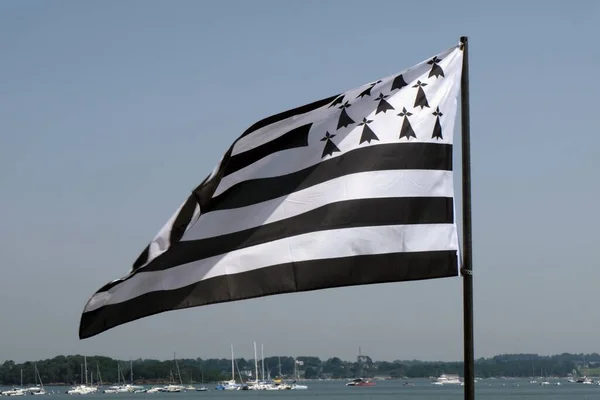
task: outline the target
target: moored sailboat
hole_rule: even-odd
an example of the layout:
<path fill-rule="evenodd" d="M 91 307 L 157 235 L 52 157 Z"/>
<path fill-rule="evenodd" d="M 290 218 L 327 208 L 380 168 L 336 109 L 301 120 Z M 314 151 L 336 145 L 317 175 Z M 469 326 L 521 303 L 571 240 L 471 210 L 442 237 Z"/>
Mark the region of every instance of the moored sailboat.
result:
<path fill-rule="evenodd" d="M 240 386 L 236 383 L 235 376 L 235 360 L 234 353 L 233 344 L 231 344 L 231 366 L 232 376 L 230 381 L 221 382 L 215 389 L 218 390 L 238 390 Z"/>
<path fill-rule="evenodd" d="M 357 387 L 366 387 L 375 386 L 376 384 L 374 381 L 367 379 L 362 378 L 363 369 L 363 365 L 365 361 L 366 357 L 362 355 L 361 351 L 361 347 L 358 347 L 358 354 L 357 358 L 358 368 L 358 378 L 353 379 L 345 384 L 346 386 Z"/>
<path fill-rule="evenodd" d="M 45 389 L 41 380 L 41 377 L 37 368 L 37 363 L 34 363 L 34 384 L 35 386 L 25 389 L 28 394 L 35 395 L 43 395 L 47 394 Z"/>

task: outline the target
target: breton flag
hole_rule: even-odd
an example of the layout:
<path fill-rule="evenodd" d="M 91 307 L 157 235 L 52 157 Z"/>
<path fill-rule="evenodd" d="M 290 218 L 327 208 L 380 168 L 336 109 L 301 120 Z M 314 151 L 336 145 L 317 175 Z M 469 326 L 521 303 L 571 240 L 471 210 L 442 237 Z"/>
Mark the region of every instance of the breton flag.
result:
<path fill-rule="evenodd" d="M 84 339 L 137 319 L 171 310 L 278 294 L 346 286 L 459 276 L 458 230 L 455 223 L 452 148 L 464 50 L 457 45 L 402 72 L 256 122 L 234 142 L 213 171 L 189 196 L 137 259 L 127 275 L 105 285 L 92 296 L 85 306 L 80 323 L 79 337 Z"/>

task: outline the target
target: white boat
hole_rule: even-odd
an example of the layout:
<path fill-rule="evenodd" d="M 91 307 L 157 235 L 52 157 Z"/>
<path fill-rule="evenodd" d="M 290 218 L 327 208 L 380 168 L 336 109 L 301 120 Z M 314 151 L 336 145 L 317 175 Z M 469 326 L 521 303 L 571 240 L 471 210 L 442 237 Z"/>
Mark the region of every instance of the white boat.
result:
<path fill-rule="evenodd" d="M 5 391 L 2 392 L 2 395 L 7 396 L 23 396 L 27 394 L 27 390 L 23 388 L 23 371 L 21 368 L 20 373 L 20 387 Z"/>
<path fill-rule="evenodd" d="M 84 384 L 82 385 L 78 385 L 67 391 L 67 394 L 72 395 L 87 395 L 93 393 L 97 391 L 97 388 L 95 388 Z"/>
<path fill-rule="evenodd" d="M 356 387 L 367 387 L 374 386 L 377 384 L 373 381 L 368 379 L 359 378 L 355 378 L 345 384 L 345 386 Z"/>
<path fill-rule="evenodd" d="M 143 386 L 134 384 L 133 365 L 131 358 L 130 361 L 130 383 L 125 383 L 125 379 L 124 377 L 123 370 L 118 363 L 119 371 L 123 384 L 115 388 L 117 391 L 117 393 L 146 393 L 147 389 Z"/>
<path fill-rule="evenodd" d="M 195 391 L 208 391 L 207 387 L 204 384 L 203 375 L 203 371 L 201 371 L 201 386 L 195 388 Z"/>
<path fill-rule="evenodd" d="M 279 390 L 279 386 L 275 384 L 266 380 L 265 379 L 265 374 L 264 351 L 264 345 L 261 344 L 261 366 L 260 371 L 258 365 L 258 359 L 257 355 L 256 342 L 254 342 L 255 366 L 255 381 L 248 384 L 248 390 L 269 390 L 267 391 Z"/>
<path fill-rule="evenodd" d="M 295 380 L 290 384 L 283 381 L 281 370 L 281 362 L 279 359 L 279 377 L 271 381 L 270 375 L 269 373 L 266 381 L 265 378 L 265 373 L 263 368 L 263 380 L 258 381 L 258 379 L 254 382 L 250 383 L 248 389 L 251 390 L 264 390 L 268 391 L 289 390 L 307 390 L 309 386 L 297 383 L 298 378 L 299 379 L 298 375 L 297 366 L 300 363 L 294 358 L 294 374 Z M 262 363 L 264 363 L 264 354 L 262 357 Z M 258 374 L 257 363 L 256 365 L 257 373 L 258 378 Z M 262 347 L 261 350 L 262 353 Z"/>
<path fill-rule="evenodd" d="M 34 374 L 35 386 L 24 389 L 25 390 L 27 394 L 36 395 L 43 395 L 47 394 L 43 386 L 39 372 L 37 368 L 37 363 L 34 363 Z"/>
<path fill-rule="evenodd" d="M 2 392 L 2 395 L 7 396 L 23 396 L 27 393 L 25 389 L 21 388 L 14 388 L 14 389 Z"/>
<path fill-rule="evenodd" d="M 270 391 L 281 390 L 277 384 L 269 383 L 270 384 L 266 384 L 264 390 Z"/>
<path fill-rule="evenodd" d="M 128 385 L 113 385 L 104 390 L 103 392 L 108 394 L 117 393 L 129 393 L 133 391 L 128 387 L 126 386 Z"/>
<path fill-rule="evenodd" d="M 86 395 L 97 392 L 97 388 L 89 384 L 88 383 L 87 363 L 87 359 L 84 355 L 84 364 L 81 365 L 81 384 L 67 391 L 67 394 L 74 395 Z M 84 375 L 85 377 L 85 384 L 84 381 Z"/>
<path fill-rule="evenodd" d="M 593 381 L 589 378 L 586 376 L 583 377 L 578 379 L 577 379 L 576 383 L 587 384 L 593 384 Z"/>
<path fill-rule="evenodd" d="M 532 366 L 532 379 L 528 382 L 531 384 L 538 384 L 539 382 L 535 377 L 535 366 Z"/>
<path fill-rule="evenodd" d="M 261 360 L 262 368 L 261 366 L 262 376 L 259 373 L 258 360 L 257 353 L 256 342 L 254 342 L 254 346 L 255 376 L 255 382 L 248 382 L 248 390 L 280 390 L 275 384 L 265 381 L 264 358 L 264 348 L 261 344 Z"/>
<path fill-rule="evenodd" d="M 449 375 L 441 374 L 436 380 L 432 382 L 432 384 L 437 385 L 461 385 L 463 384 L 460 380 L 458 375 Z"/>
<path fill-rule="evenodd" d="M 241 385 L 237 384 L 235 380 L 235 362 L 233 344 L 231 344 L 231 366 L 232 376 L 231 380 L 219 383 L 222 386 L 223 390 L 239 390 L 241 386 Z"/>
<path fill-rule="evenodd" d="M 101 391 L 106 394 L 124 393 L 128 393 L 133 391 L 129 386 L 125 384 L 125 379 L 119 362 L 117 362 L 117 385 L 112 385 Z M 99 367 L 98 369 L 98 376 L 99 374 Z"/>
<path fill-rule="evenodd" d="M 36 395 L 43 395 L 47 394 L 43 386 L 40 386 L 36 385 L 36 386 L 25 388 L 27 389 L 24 389 L 27 394 Z"/>
<path fill-rule="evenodd" d="M 185 387 L 181 386 L 183 385 L 170 384 L 166 386 L 165 387 L 165 391 L 169 393 L 177 393 L 185 390 Z"/>
<path fill-rule="evenodd" d="M 222 382 L 221 385 L 222 385 L 224 390 L 239 390 L 237 389 L 241 386 L 238 384 L 237 384 L 235 380 L 229 380 L 231 381 Z"/>
<path fill-rule="evenodd" d="M 295 384 L 296 383 L 292 384 L 290 389 L 293 390 L 307 390 L 308 388 L 308 386 L 307 385 Z"/>
<path fill-rule="evenodd" d="M 304 362 L 300 361 L 298 361 L 295 357 L 294 360 L 294 380 L 290 386 L 291 391 L 292 390 L 307 390 L 309 386 L 297 383 L 299 379 L 299 375 L 297 367 L 297 365 L 303 365 L 302 363 Z"/>

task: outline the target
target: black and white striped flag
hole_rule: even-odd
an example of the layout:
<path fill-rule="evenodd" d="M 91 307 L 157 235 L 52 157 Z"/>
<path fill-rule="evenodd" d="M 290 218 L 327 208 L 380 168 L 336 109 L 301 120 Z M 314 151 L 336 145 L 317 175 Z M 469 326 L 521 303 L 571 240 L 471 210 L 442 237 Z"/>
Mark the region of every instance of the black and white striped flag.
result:
<path fill-rule="evenodd" d="M 452 147 L 463 56 L 459 45 L 400 73 L 313 103 L 269 117 L 254 124 L 235 141 L 216 168 L 192 193 L 142 253 L 127 276 L 109 283 L 96 292 L 86 304 L 80 323 L 80 339 L 93 336 L 116 326 L 147 316 L 171 310 L 277 294 L 354 285 L 458 276 L 458 240 L 455 222 L 452 162 Z"/>

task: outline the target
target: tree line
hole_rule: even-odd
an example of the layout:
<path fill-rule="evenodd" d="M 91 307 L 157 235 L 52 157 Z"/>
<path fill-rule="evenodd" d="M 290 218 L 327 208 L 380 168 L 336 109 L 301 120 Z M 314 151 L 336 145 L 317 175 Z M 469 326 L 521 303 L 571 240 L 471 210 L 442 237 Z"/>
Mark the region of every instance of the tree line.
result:
<path fill-rule="evenodd" d="M 293 357 L 265 357 L 265 369 L 267 376 L 276 377 L 281 375 L 291 380 L 297 376 L 306 379 L 328 378 L 337 379 L 347 379 L 359 376 L 366 377 L 414 378 L 438 376 L 443 373 L 448 374 L 463 374 L 463 362 L 430 362 L 415 360 L 374 361 L 367 355 L 356 361 L 344 361 L 337 357 L 322 360 L 317 357 Z M 173 360 L 166 361 L 150 359 L 124 360 L 117 360 L 107 357 L 93 356 L 86 358 L 87 362 L 88 380 L 112 384 L 124 380 L 130 384 L 132 366 L 134 383 L 167 383 L 171 381 L 187 383 L 212 382 L 231 379 L 231 359 L 179 359 L 176 364 Z M 597 353 L 589 354 L 565 354 L 546 356 L 534 354 L 506 354 L 476 360 L 476 376 L 484 378 L 501 376 L 514 377 L 583 375 L 587 367 L 600 366 L 600 357 Z M 20 385 L 22 373 L 24 385 L 34 383 L 34 363 L 44 384 L 75 384 L 85 381 L 85 371 L 82 375 L 83 356 L 79 355 L 61 356 L 35 362 L 29 361 L 20 364 L 9 360 L 0 365 L 0 385 Z M 255 365 L 253 359 L 237 358 L 235 367 L 237 380 L 240 373 L 248 380 L 253 380 Z M 122 377 L 117 377 L 117 371 L 121 372 Z"/>

